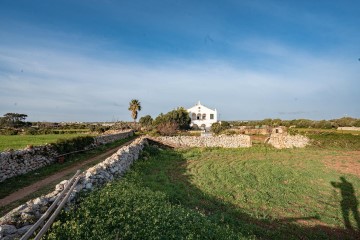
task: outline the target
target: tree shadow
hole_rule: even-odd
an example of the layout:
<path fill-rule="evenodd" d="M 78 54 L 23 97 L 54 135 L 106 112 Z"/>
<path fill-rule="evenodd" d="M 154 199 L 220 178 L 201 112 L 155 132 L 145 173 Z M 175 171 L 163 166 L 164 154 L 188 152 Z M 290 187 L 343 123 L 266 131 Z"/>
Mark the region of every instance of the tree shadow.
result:
<path fill-rule="evenodd" d="M 187 161 L 182 154 L 174 150 L 167 148 L 154 156 L 156 163 L 151 166 L 152 169 L 147 168 L 147 174 L 162 172 L 163 178 L 159 184 L 154 184 L 146 180 L 147 176 L 143 175 L 143 186 L 151 189 L 155 191 L 160 191 L 165 193 L 173 204 L 179 204 L 202 213 L 210 220 L 219 224 L 229 227 L 234 231 L 246 237 L 264 239 L 359 239 L 358 232 L 351 231 L 350 229 L 344 229 L 326 226 L 320 222 L 318 217 L 314 216 L 303 216 L 292 218 L 275 219 L 267 217 L 259 218 L 250 215 L 237 206 L 216 197 L 210 195 L 204 192 L 193 184 L 191 178 L 187 173 Z M 315 220 L 310 224 L 305 223 L 310 220 Z"/>
<path fill-rule="evenodd" d="M 354 227 L 351 225 L 350 216 L 351 211 L 353 215 L 356 223 L 358 231 L 360 231 L 360 218 L 358 208 L 359 203 L 355 195 L 355 191 L 353 185 L 343 177 L 340 177 L 340 182 L 331 182 L 331 185 L 335 188 L 341 189 L 340 190 L 342 198 L 340 205 L 342 212 L 345 228 L 354 231 Z"/>

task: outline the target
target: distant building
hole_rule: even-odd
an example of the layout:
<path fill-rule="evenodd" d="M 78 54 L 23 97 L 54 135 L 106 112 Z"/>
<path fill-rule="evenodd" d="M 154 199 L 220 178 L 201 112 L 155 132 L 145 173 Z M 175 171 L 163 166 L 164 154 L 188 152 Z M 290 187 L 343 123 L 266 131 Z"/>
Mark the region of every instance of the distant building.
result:
<path fill-rule="evenodd" d="M 211 127 L 212 123 L 218 122 L 217 121 L 217 110 L 215 109 L 213 110 L 203 105 L 199 101 L 196 105 L 188 109 L 187 110 L 191 119 L 191 123 L 190 126 L 196 125 L 201 128 L 207 128 Z"/>

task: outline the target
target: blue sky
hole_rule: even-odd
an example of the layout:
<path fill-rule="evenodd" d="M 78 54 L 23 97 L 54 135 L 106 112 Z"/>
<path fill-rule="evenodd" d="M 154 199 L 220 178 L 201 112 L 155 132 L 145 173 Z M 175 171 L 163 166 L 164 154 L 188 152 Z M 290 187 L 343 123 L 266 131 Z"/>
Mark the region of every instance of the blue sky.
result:
<path fill-rule="evenodd" d="M 360 30 L 360 1 L 213 1 L 207 0 L 129 1 L 95 0 L 79 1 L 1 0 L 0 8 L 0 115 L 10 112 L 27 113 L 30 121 L 96 121 L 131 120 L 127 105 L 132 98 L 140 99 L 143 109 L 138 117 L 149 114 L 155 117 L 161 112 L 165 113 L 179 106 L 190 107 L 199 100 L 206 106 L 217 109 L 222 120 L 238 120 L 272 118 L 291 119 L 301 118 L 318 119 L 331 119 L 345 116 L 360 117 Z"/>

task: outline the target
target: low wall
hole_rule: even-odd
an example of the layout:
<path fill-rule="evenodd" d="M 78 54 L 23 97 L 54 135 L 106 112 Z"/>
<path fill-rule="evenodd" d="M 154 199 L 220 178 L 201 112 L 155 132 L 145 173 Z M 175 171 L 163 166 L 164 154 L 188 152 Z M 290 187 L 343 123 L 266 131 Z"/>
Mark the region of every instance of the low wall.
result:
<path fill-rule="evenodd" d="M 68 204 L 74 199 L 79 192 L 84 191 L 89 191 L 96 187 L 100 186 L 112 180 L 116 177 L 122 176 L 129 168 L 134 161 L 138 159 L 142 150 L 147 143 L 147 139 L 143 137 L 135 140 L 128 146 L 122 147 L 114 154 L 95 166 L 90 168 L 82 173 L 78 182 L 68 201 Z M 68 183 L 68 179 L 58 184 L 53 192 L 35 199 L 33 199 L 14 209 L 4 216 L 0 218 L 0 239 L 12 239 L 17 238 L 26 233 L 27 230 L 41 217 L 64 188 L 64 186 Z"/>
<path fill-rule="evenodd" d="M 300 135 L 290 136 L 292 135 L 277 133 L 272 133 L 268 142 L 268 143 L 276 148 L 280 149 L 287 148 L 291 148 L 295 147 L 300 148 L 304 147 L 310 144 L 310 139 L 304 136 Z"/>
<path fill-rule="evenodd" d="M 340 130 L 349 131 L 360 131 L 360 127 L 338 127 L 337 130 L 342 131 Z"/>
<path fill-rule="evenodd" d="M 6 179 L 32 171 L 55 162 L 59 153 L 50 145 L 28 148 L 21 150 L 9 151 L 0 153 L 0 183 Z M 129 137 L 133 135 L 133 130 L 128 130 L 130 131 L 119 132 L 115 134 L 103 135 L 98 136 L 94 137 L 94 145 L 90 145 L 86 148 L 91 148 L 97 145 L 105 144 L 116 140 L 123 139 Z"/>
<path fill-rule="evenodd" d="M 248 147 L 252 147 L 250 136 L 244 135 L 230 135 L 232 136 L 224 135 L 217 136 L 200 137 L 194 136 L 182 136 L 166 137 L 168 136 L 152 138 L 153 140 L 157 141 L 176 147 L 216 147 L 231 148 Z"/>

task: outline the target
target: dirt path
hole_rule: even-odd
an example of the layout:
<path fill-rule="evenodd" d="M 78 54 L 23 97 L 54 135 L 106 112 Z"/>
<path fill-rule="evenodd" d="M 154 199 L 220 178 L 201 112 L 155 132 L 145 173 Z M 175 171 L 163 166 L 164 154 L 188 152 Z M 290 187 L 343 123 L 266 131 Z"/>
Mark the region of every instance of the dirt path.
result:
<path fill-rule="evenodd" d="M 75 164 L 56 173 L 47 177 L 46 178 L 14 192 L 4 198 L 0 199 L 0 206 L 5 206 L 15 201 L 20 200 L 40 189 L 47 186 L 53 182 L 57 180 L 62 180 L 66 176 L 72 173 L 74 174 L 77 170 L 84 166 L 108 157 L 115 153 L 118 149 L 122 147 L 130 144 L 133 140 L 131 140 L 119 146 L 110 149 L 103 153 L 94 157 L 88 159 L 79 163 L 75 163 Z"/>

